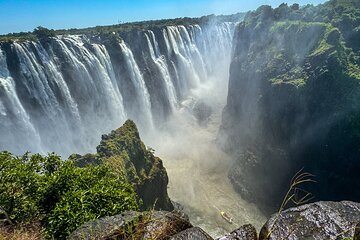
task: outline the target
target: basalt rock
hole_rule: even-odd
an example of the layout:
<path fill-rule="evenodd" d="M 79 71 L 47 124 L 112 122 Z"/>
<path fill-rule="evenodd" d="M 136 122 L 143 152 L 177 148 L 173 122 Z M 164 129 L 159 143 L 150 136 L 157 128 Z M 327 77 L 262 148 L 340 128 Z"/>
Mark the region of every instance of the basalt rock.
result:
<path fill-rule="evenodd" d="M 205 232 L 205 231 L 198 227 L 194 227 L 185 230 L 171 237 L 170 240 L 213 240 L 213 238 Z"/>
<path fill-rule="evenodd" d="M 278 209 L 292 176 L 302 168 L 316 176 L 317 183 L 303 187 L 316 196 L 316 200 L 324 200 L 339 201 L 345 199 L 355 201 L 360 200 L 360 191 L 353 191 L 360 188 L 359 174 L 360 170 L 359 152 L 360 134 L 360 81 L 358 41 L 351 41 L 360 23 L 360 16 L 358 12 L 359 1 L 350 0 L 345 2 L 333 0 L 315 7 L 308 6 L 297 10 L 284 4 L 274 9 L 269 6 L 262 6 L 257 10 L 248 14 L 244 21 L 239 24 L 233 38 L 234 51 L 230 71 L 228 96 L 219 137 L 225 150 L 233 156 L 235 162 L 229 174 L 234 187 L 244 198 L 258 204 L 265 213 L 270 214 Z M 354 14 L 352 20 L 347 17 L 349 13 Z M 333 9 L 339 9 L 333 14 Z"/>
<path fill-rule="evenodd" d="M 68 240 L 81 240 L 85 239 L 90 240 L 127 239 L 169 239 L 169 236 L 172 236 L 182 231 L 192 227 L 190 223 L 179 215 L 173 213 L 162 211 L 157 211 L 153 212 L 126 212 L 122 214 L 110 217 L 106 217 L 86 223 L 79 228 L 69 236 Z"/>
<path fill-rule="evenodd" d="M 322 240 L 326 239 L 331 240 L 354 237 L 355 227 L 360 222 L 360 203 L 358 203 L 347 201 L 341 202 L 318 202 L 297 207 L 286 210 L 278 214 L 274 214 L 267 222 L 261 230 L 259 240 L 284 240 L 282 239 L 297 240 L 309 239 L 316 240 Z"/>
<path fill-rule="evenodd" d="M 219 240 L 257 240 L 257 232 L 254 226 L 250 224 L 246 224 L 248 225 L 244 225 L 230 233 L 230 234 L 225 235 L 225 236 L 218 239 Z"/>

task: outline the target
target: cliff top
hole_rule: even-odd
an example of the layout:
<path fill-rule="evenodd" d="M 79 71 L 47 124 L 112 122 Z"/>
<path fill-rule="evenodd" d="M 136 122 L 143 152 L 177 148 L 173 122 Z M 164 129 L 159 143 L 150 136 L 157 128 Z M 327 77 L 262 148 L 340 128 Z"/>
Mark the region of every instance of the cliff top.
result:
<path fill-rule="evenodd" d="M 114 32 L 120 33 L 121 32 L 127 32 L 135 30 L 146 30 L 155 28 L 159 28 L 168 26 L 185 25 L 194 25 L 196 24 L 201 25 L 213 22 L 234 22 L 242 20 L 246 13 L 236 13 L 238 14 L 226 15 L 212 15 L 204 16 L 197 18 L 189 18 L 189 17 L 170 19 L 154 20 L 134 22 L 130 22 L 124 23 L 105 26 L 98 26 L 78 29 L 76 28 L 55 30 L 42 27 L 38 27 L 31 32 L 27 32 L 11 33 L 3 35 L 0 35 L 0 42 L 18 41 L 22 41 L 31 40 L 35 41 L 44 37 L 50 36 L 61 35 L 69 35 L 88 34 L 92 35 L 99 34 L 106 34 Z"/>

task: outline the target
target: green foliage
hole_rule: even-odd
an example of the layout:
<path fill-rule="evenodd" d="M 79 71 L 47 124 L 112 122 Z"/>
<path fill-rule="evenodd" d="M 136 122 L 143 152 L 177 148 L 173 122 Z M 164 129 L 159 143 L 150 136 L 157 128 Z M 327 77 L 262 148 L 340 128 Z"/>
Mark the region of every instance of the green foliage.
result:
<path fill-rule="evenodd" d="M 8 214 L 11 221 L 16 222 L 23 222 L 27 223 L 39 217 L 40 217 L 37 201 L 37 190 L 40 186 L 41 182 L 38 172 L 40 171 L 39 165 L 40 155 L 34 155 L 30 158 L 28 153 L 21 157 L 15 157 L 7 152 L 0 152 L 0 208 L 4 210 Z"/>
<path fill-rule="evenodd" d="M 0 152 L 0 208 L 4 210 L 9 216 L 11 221 L 15 223 L 28 223 L 41 220 L 50 238 L 63 239 L 70 233 L 82 224 L 90 220 L 93 220 L 103 216 L 117 214 L 127 210 L 138 210 L 138 199 L 131 185 L 124 182 L 123 178 L 111 171 L 107 165 L 89 166 L 81 168 L 77 167 L 72 160 L 63 161 L 57 156 L 53 154 L 46 156 L 25 154 L 22 158 L 14 156 L 7 152 Z"/>
<path fill-rule="evenodd" d="M 349 76 L 354 78 L 360 80 L 360 69 L 359 65 L 355 64 L 351 62 L 348 65 L 348 72 Z"/>
<path fill-rule="evenodd" d="M 113 174 L 119 176 L 134 187 L 139 196 L 144 201 L 140 209 L 147 209 L 152 207 L 156 201 L 155 207 L 163 209 L 172 210 L 172 205 L 167 195 L 166 189 L 163 189 L 164 184 L 167 184 L 167 174 L 161 160 L 153 155 L 152 150 L 147 148 L 141 140 L 137 127 L 133 121 L 127 120 L 121 127 L 113 131 L 109 134 L 102 135 L 102 139 L 100 143 L 97 147 L 97 154 L 87 154 L 83 156 L 79 155 L 72 155 L 71 159 L 77 164 L 81 163 L 81 166 L 91 165 L 95 162 L 101 163 L 107 166 Z M 155 187 L 155 182 L 158 182 L 159 188 Z M 154 187 L 153 191 L 148 190 Z"/>
<path fill-rule="evenodd" d="M 50 213 L 47 220 L 48 224 L 46 229 L 49 235 L 58 239 L 63 239 L 81 225 L 86 222 L 97 219 L 101 217 L 115 215 L 127 210 L 138 210 L 135 193 L 131 187 L 115 178 L 108 176 L 103 177 L 98 175 L 102 174 L 102 169 L 95 169 L 98 168 L 105 168 L 103 167 L 95 167 L 94 171 L 86 171 L 81 175 L 87 175 L 87 179 L 91 178 L 91 176 L 95 176 L 99 181 L 91 183 L 81 188 L 76 186 L 86 184 L 86 182 L 82 182 L 82 178 L 76 179 L 72 186 L 71 190 L 64 193 L 55 207 Z"/>
<path fill-rule="evenodd" d="M 35 29 L 34 29 L 33 33 L 39 40 L 44 39 L 51 37 L 54 37 L 56 35 L 54 30 L 50 30 L 46 28 L 40 26 Z"/>
<path fill-rule="evenodd" d="M 130 120 L 127 120 L 122 127 L 114 131 L 107 135 L 102 135 L 102 140 L 97 148 L 98 153 L 99 157 L 103 159 L 107 159 L 110 157 L 114 157 L 124 162 L 125 171 L 129 180 L 133 181 L 140 181 L 144 180 L 154 166 L 154 156 L 148 151 L 143 143 L 140 138 L 138 130 L 134 122 Z M 114 164 L 110 164 L 109 165 L 114 167 Z"/>

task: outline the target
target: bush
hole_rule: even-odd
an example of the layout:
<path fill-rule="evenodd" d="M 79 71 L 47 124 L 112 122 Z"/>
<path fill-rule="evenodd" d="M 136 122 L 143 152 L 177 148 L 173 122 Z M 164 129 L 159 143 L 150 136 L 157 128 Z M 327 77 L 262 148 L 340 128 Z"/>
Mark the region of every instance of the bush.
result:
<path fill-rule="evenodd" d="M 101 166 L 102 167 L 93 167 L 93 169 L 86 169 L 83 173 L 79 174 L 79 178 L 72 179 L 73 186 L 72 189 L 63 194 L 53 210 L 49 213 L 47 221 L 48 225 L 46 228 L 49 235 L 58 239 L 63 239 L 81 225 L 86 222 L 97 219 L 104 216 L 111 215 L 115 215 L 127 210 L 138 210 L 135 193 L 129 185 L 121 182 L 117 179 L 109 175 L 103 177 L 100 175 L 105 167 Z M 85 179 L 89 179 L 90 175 L 95 176 L 94 179 L 99 179 L 99 181 L 93 182 L 87 186 L 83 186 Z M 82 186 L 80 188 L 76 186 Z"/>
<path fill-rule="evenodd" d="M 47 38 L 56 36 L 55 31 L 51 29 L 51 30 L 40 26 L 36 28 L 35 28 L 33 32 L 33 33 L 39 40 L 43 39 L 47 39 Z"/>
<path fill-rule="evenodd" d="M 22 157 L 15 157 L 7 152 L 0 152 L 0 208 L 7 213 L 10 219 L 9 220 L 16 223 L 21 222 L 28 223 L 37 218 L 39 218 L 40 213 L 38 208 L 37 199 L 37 190 L 40 186 L 40 176 L 37 172 L 40 170 L 38 164 L 39 156 L 34 154 L 31 158 L 27 153 Z"/>
<path fill-rule="evenodd" d="M 6 212 L 12 222 L 19 224 L 41 221 L 47 233 L 49 238 L 63 239 L 74 230 L 85 222 L 99 218 L 108 215 L 118 214 L 127 210 L 138 210 L 138 199 L 132 187 L 128 184 L 119 176 L 110 171 L 107 165 L 91 166 L 80 168 L 75 166 L 74 162 L 70 161 L 62 161 L 58 155 L 50 154 L 46 157 L 37 154 L 33 155 L 27 154 L 21 157 L 17 157 L 7 152 L 0 152 L 0 208 Z"/>

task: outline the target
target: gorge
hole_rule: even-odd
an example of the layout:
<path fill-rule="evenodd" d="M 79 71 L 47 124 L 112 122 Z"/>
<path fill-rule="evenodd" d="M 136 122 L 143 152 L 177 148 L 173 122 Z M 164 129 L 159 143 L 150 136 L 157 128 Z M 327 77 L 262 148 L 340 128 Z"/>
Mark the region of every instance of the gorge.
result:
<path fill-rule="evenodd" d="M 260 239 L 283 239 L 284 232 L 295 239 L 303 239 L 313 233 L 319 239 L 337 239 L 338 235 L 353 236 L 356 224 L 360 221 L 360 177 L 360 123 L 360 6 L 357 0 L 331 0 L 323 4 L 302 6 L 282 4 L 278 7 L 262 6 L 255 11 L 226 16 L 212 16 L 132 23 L 84 29 L 54 30 L 39 28 L 27 35 L 0 36 L 0 150 L 20 155 L 27 151 L 44 154 L 54 152 L 81 168 L 90 166 L 109 165 L 134 187 L 134 191 L 141 200 L 139 209 L 134 207 L 128 210 L 176 210 L 188 216 L 190 221 L 182 231 L 194 226 L 199 227 L 215 239 L 249 222 L 259 231 L 262 227 Z M 287 190 L 296 172 L 311 177 L 301 187 Z M 315 203 L 284 211 L 284 219 L 281 213 L 283 209 L 305 203 L 304 199 Z M 113 217 L 122 222 L 129 215 L 133 222 L 134 212 Z M 223 211 L 232 215 L 232 225 L 221 215 Z M 288 223 L 298 226 L 293 232 Z M 274 231 L 273 226 L 277 226 L 281 231 Z M 300 215 L 305 219 L 293 219 Z"/>
<path fill-rule="evenodd" d="M 252 221 L 259 228 L 265 220 L 262 214 L 255 206 L 244 201 L 233 190 L 227 178 L 227 173 L 231 159 L 217 147 L 215 141 L 221 118 L 221 112 L 226 100 L 228 72 L 231 54 L 233 33 L 237 22 L 241 20 L 243 13 L 228 22 L 214 16 L 200 24 L 165 26 L 119 33 L 113 32 L 105 34 L 60 35 L 33 41 L 0 43 L 1 55 L 1 119 L 0 123 L 1 135 L 1 148 L 21 155 L 24 151 L 39 152 L 56 152 L 66 158 L 73 153 L 83 154 L 93 152 L 102 134 L 118 127 L 128 118 L 133 119 L 139 128 L 145 143 L 155 149 L 157 154 L 163 159 L 170 178 L 170 197 L 184 206 L 186 213 L 190 215 L 191 220 L 217 236 L 230 231 L 234 228 L 222 220 L 218 213 L 223 210 L 234 212 L 236 226 Z M 207 152 L 213 148 L 211 155 Z"/>

